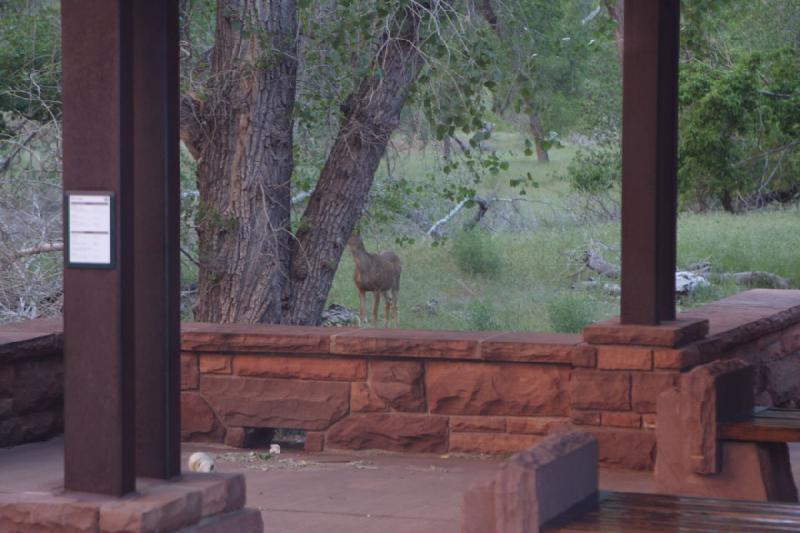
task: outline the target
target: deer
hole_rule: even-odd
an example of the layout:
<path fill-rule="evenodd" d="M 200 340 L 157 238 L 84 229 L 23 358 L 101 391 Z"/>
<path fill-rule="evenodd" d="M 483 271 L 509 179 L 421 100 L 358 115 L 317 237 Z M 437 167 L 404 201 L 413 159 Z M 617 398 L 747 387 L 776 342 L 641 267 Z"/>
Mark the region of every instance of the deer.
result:
<path fill-rule="evenodd" d="M 384 322 L 387 327 L 391 318 L 395 327 L 399 327 L 399 317 L 397 305 L 400 276 L 402 269 L 399 257 L 393 251 L 385 251 L 375 254 L 367 252 L 362 239 L 359 233 L 354 233 L 349 239 L 347 244 L 352 253 L 355 265 L 354 281 L 359 293 L 360 308 L 359 315 L 362 324 L 366 319 L 366 292 L 373 292 L 374 296 L 372 315 L 373 324 L 377 324 L 381 293 L 385 300 Z"/>

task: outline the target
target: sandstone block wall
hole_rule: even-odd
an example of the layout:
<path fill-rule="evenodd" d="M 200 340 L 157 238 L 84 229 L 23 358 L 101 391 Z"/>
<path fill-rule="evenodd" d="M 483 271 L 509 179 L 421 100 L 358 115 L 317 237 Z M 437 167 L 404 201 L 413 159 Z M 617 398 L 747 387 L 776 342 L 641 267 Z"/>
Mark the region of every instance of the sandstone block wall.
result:
<path fill-rule="evenodd" d="M 61 324 L 59 320 L 47 319 L 0 326 L 0 447 L 11 446 L 50 437 L 63 432 L 63 373 Z"/>
<path fill-rule="evenodd" d="M 344 448 L 439 453 L 453 452 L 507 454 L 530 446 L 555 427 L 569 423 L 569 384 L 573 357 L 586 352 L 579 336 L 567 335 L 338 329 L 253 326 L 230 331 L 224 326 L 186 324 L 183 337 L 183 435 L 186 440 L 239 442 L 246 428 L 278 428 L 307 430 L 306 449 Z"/>
<path fill-rule="evenodd" d="M 653 469 L 656 451 L 656 397 L 675 385 L 681 374 L 702 363 L 736 356 L 758 364 L 757 403 L 768 405 L 796 405 L 800 398 L 800 291 L 752 290 L 683 314 L 677 322 L 656 327 L 620 326 L 611 322 L 589 327 L 583 336 L 557 334 L 303 328 L 268 326 L 185 324 L 183 338 L 183 399 L 184 439 L 238 443 L 247 427 L 306 429 L 308 451 L 338 448 L 443 453 L 510 454 L 527 448 L 559 426 L 571 425 L 592 433 L 598 440 L 601 463 L 631 469 Z"/>
<path fill-rule="evenodd" d="M 627 468 L 652 469 L 656 451 L 656 397 L 692 367 L 718 359 L 738 357 L 756 364 L 756 404 L 800 407 L 800 291 L 753 290 L 683 313 L 677 322 L 656 327 L 620 326 L 612 322 L 593 325 L 581 335 L 296 327 L 236 324 L 230 325 L 183 323 L 181 364 L 182 429 L 185 440 L 243 444 L 247 428 L 305 429 L 307 450 L 376 448 L 396 451 L 511 454 L 531 446 L 558 426 L 571 425 L 592 433 L 598 440 L 601 463 Z M 43 438 L 61 431 L 62 375 L 60 322 L 34 321 L 0 326 L 0 447 Z"/>

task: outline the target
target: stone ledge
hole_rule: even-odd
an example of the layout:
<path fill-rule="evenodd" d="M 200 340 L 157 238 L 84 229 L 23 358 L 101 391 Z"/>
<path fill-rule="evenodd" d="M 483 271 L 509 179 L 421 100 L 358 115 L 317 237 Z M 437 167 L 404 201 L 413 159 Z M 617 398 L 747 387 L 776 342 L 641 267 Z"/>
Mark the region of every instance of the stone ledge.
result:
<path fill-rule="evenodd" d="M 138 533 L 159 531 L 208 532 L 224 531 L 214 525 L 236 526 L 232 531 L 244 533 L 261 533 L 263 529 L 260 513 L 242 508 L 245 502 L 245 482 L 242 474 L 190 474 L 173 481 L 164 481 L 152 479 L 138 479 L 138 491 L 120 498 L 76 492 L 30 492 L 0 496 L 0 531 L 74 532 L 107 533 L 117 532 Z"/>
<path fill-rule="evenodd" d="M 709 321 L 704 318 L 683 317 L 673 321 L 665 322 L 659 325 L 625 324 L 620 324 L 619 318 L 593 324 L 583 329 L 583 338 L 585 342 L 592 344 L 609 344 L 655 346 L 672 348 L 698 340 L 704 337 L 709 332 Z"/>
<path fill-rule="evenodd" d="M 377 358 L 394 357 L 436 359 L 496 361 L 571 365 L 575 361 L 581 361 L 594 356 L 593 348 L 581 344 L 581 336 L 572 334 L 488 331 L 484 332 L 369 328 L 331 328 L 271 325 L 182 323 L 182 352 L 202 354 L 273 356 L 286 357 L 320 355 Z"/>
<path fill-rule="evenodd" d="M 63 322 L 60 317 L 43 319 L 28 320 L 0 325 L 0 361 L 9 361 L 46 356 L 59 352 L 63 349 Z"/>

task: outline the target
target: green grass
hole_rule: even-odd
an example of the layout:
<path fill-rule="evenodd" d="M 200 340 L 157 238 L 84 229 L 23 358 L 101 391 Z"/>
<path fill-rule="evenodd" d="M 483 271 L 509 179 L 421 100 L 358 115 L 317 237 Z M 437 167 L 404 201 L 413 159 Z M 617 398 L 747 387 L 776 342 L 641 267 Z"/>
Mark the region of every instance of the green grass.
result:
<path fill-rule="evenodd" d="M 538 201 L 554 201 L 569 193 L 569 182 L 557 176 L 563 173 L 575 155 L 576 148 L 570 146 L 550 151 L 550 162 L 546 164 L 539 164 L 534 156 L 525 156 L 524 137 L 517 133 L 494 131 L 489 142 L 491 147 L 503 161 L 509 162 L 509 169 L 495 174 L 485 173 L 482 180 L 476 187 L 479 194 L 491 196 L 497 195 L 505 197 L 518 194 L 520 188 L 509 186 L 510 180 L 522 177 L 530 172 L 539 188 L 526 187 L 527 196 L 535 196 Z M 431 143 L 423 150 L 411 149 L 398 152 L 393 169 L 393 174 L 407 179 L 413 182 L 427 182 L 431 180 L 445 180 L 449 178 L 441 172 L 442 161 L 437 149 L 438 143 Z M 386 178 L 386 165 L 381 165 L 376 176 L 377 181 Z M 453 150 L 456 155 L 459 150 L 454 144 Z M 463 141 L 467 138 L 462 135 Z"/>
<path fill-rule="evenodd" d="M 369 251 L 392 249 L 401 257 L 403 265 L 399 305 L 401 327 L 450 330 L 489 329 L 532 331 L 578 331 L 584 322 L 612 317 L 618 313 L 619 299 L 604 293 L 602 289 L 572 289 L 578 267 L 573 255 L 593 241 L 607 245 L 604 255 L 610 261 L 618 261 L 619 223 L 607 223 L 582 226 L 566 215 L 560 222 L 540 225 L 536 230 L 522 233 L 496 233 L 489 237 L 499 263 L 490 275 L 469 273 L 469 269 L 459 268 L 459 259 L 454 249 L 460 239 L 456 236 L 438 247 L 424 239 L 402 247 L 395 244 L 393 235 L 383 232 L 365 240 Z M 709 261 L 715 272 L 768 271 L 787 278 L 794 287 L 800 286 L 800 208 L 769 209 L 738 216 L 721 213 L 699 214 L 682 214 L 679 218 L 678 268 L 684 268 L 701 261 Z M 511 175 L 531 167 L 542 187 L 529 192 L 534 200 L 564 202 L 569 199 L 568 183 L 553 177 L 557 169 L 565 167 L 575 150 L 567 149 L 553 151 L 553 164 L 538 165 L 528 157 L 513 156 L 509 170 L 480 185 L 487 190 L 494 190 L 500 195 L 513 193 L 505 184 Z M 349 252 L 345 252 L 328 301 L 354 308 L 358 306 L 357 294 L 352 280 L 353 264 Z M 677 308 L 684 310 L 745 290 L 733 282 L 725 281 L 681 299 Z M 397 171 L 421 174 L 434 163 L 430 149 L 427 154 L 410 154 L 398 162 Z M 500 133 L 492 137 L 497 149 L 516 150 L 521 154 L 522 139 Z M 436 314 L 426 311 L 426 303 L 433 299 L 438 302 Z"/>
<path fill-rule="evenodd" d="M 619 298 L 605 293 L 602 289 L 573 289 L 576 269 L 575 255 L 592 242 L 609 246 L 601 251 L 607 260 L 618 263 L 619 223 L 583 224 L 567 180 L 559 178 L 577 151 L 571 147 L 551 151 L 551 163 L 543 166 L 524 154 L 524 136 L 500 131 L 491 136 L 492 146 L 510 165 L 508 170 L 488 177 L 478 185 L 478 194 L 508 198 L 519 193 L 507 182 L 530 171 L 540 186 L 527 191 L 529 201 L 520 205 L 537 222 L 530 231 L 494 232 L 467 246 L 459 267 L 457 232 L 438 246 L 414 233 L 414 244 L 399 246 L 395 241 L 398 231 L 389 225 L 365 228 L 365 241 L 369 252 L 392 249 L 400 256 L 403 267 L 400 285 L 399 308 L 401 328 L 462 330 L 577 331 L 587 321 L 607 318 L 618 314 Z M 716 272 L 767 271 L 787 278 L 794 287 L 800 287 L 800 209 L 796 208 L 772 209 L 735 216 L 722 213 L 682 214 L 679 219 L 678 267 L 684 268 L 701 261 L 709 261 Z M 454 178 L 441 172 L 441 163 L 434 143 L 424 150 L 417 148 L 400 151 L 393 159 L 392 174 L 420 182 L 441 181 Z M 358 309 L 358 298 L 353 279 L 353 262 L 349 250 L 345 250 L 327 302 Z M 679 301 L 681 311 L 746 289 L 727 280 Z M 470 250 L 486 251 L 485 240 L 490 241 L 491 264 L 488 275 L 463 266 L 473 263 Z M 433 217 L 444 216 L 451 206 L 442 201 Z M 197 275 L 184 260 L 186 282 Z M 388 179 L 383 163 L 376 177 L 377 182 Z M 454 232 L 463 221 L 453 221 L 448 229 Z"/>

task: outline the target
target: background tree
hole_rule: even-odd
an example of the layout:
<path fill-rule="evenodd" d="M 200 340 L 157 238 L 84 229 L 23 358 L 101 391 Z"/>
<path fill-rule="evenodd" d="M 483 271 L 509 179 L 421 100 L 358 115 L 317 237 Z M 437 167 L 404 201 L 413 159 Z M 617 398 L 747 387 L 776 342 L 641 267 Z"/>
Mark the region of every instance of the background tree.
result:
<path fill-rule="evenodd" d="M 302 216 L 293 228 L 290 215 L 294 149 L 293 136 L 298 57 L 298 7 L 294 1 L 219 1 L 217 5 L 216 32 L 209 72 L 201 86 L 183 100 L 182 138 L 197 161 L 199 265 L 199 293 L 194 315 L 199 320 L 219 322 L 243 321 L 317 324 L 345 244 L 365 206 L 375 173 L 411 90 L 425 63 L 422 51 L 436 55 L 436 47 L 446 47 L 442 22 L 460 15 L 443 0 L 383 2 L 344 1 L 322 5 L 334 14 L 335 29 L 327 31 L 313 14 L 307 17 L 306 45 L 323 33 L 333 38 L 333 45 L 323 56 L 337 55 L 341 65 L 355 70 L 350 93 L 338 106 L 341 112 L 338 129 Z M 335 95 L 349 85 L 345 81 L 333 89 Z M 310 82 L 313 74 L 303 77 Z"/>

